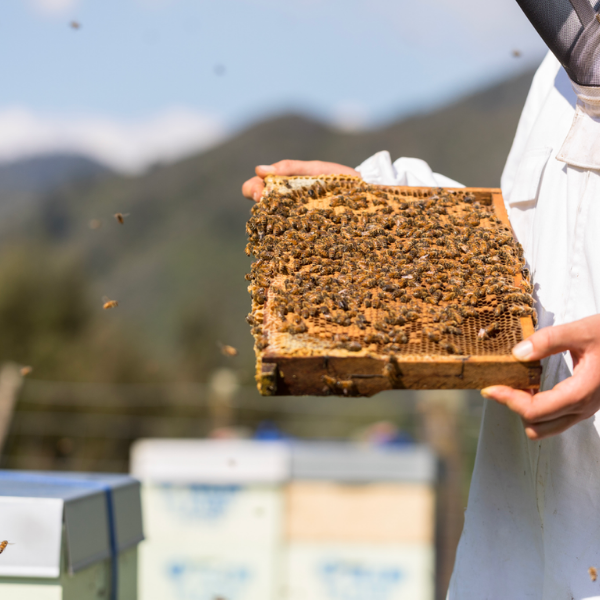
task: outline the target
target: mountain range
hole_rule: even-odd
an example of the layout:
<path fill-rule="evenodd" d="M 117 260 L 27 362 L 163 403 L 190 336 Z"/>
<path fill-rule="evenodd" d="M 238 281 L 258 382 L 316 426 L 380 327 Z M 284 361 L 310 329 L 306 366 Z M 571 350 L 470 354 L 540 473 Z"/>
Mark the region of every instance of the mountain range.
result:
<path fill-rule="evenodd" d="M 244 277 L 251 261 L 244 255 L 245 225 L 251 204 L 240 196 L 243 181 L 252 176 L 255 164 L 268 164 L 285 158 L 327 160 L 355 166 L 377 151 L 389 150 L 393 158 L 411 156 L 427 160 L 434 170 L 470 186 L 498 187 L 503 166 L 533 74 L 529 72 L 430 113 L 415 115 L 375 130 L 350 133 L 338 131 L 304 115 L 286 114 L 254 125 L 217 147 L 173 164 L 157 166 L 140 176 L 121 176 L 81 156 L 42 156 L 0 167 L 0 217 L 0 249 L 5 253 L 25 244 L 50 257 L 73 256 L 87 278 L 90 304 L 101 312 L 103 295 L 119 301 L 119 308 L 100 317 L 120 326 L 154 359 L 174 373 L 186 352 L 197 358 L 198 368 L 189 370 L 189 377 L 205 381 L 209 370 L 228 360 L 219 356 L 218 342 L 229 344 L 241 350 L 236 365 L 251 378 L 253 361 L 252 342 L 245 319 L 250 304 Z M 114 218 L 114 213 L 126 214 L 123 225 Z"/>

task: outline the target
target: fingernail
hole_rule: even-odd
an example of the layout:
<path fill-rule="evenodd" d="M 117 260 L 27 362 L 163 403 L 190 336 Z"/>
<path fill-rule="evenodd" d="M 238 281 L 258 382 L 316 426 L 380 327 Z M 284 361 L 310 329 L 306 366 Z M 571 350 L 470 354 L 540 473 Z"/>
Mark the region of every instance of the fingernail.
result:
<path fill-rule="evenodd" d="M 275 173 L 276 170 L 274 166 L 270 165 L 261 165 L 257 167 L 257 168 L 268 172 Z"/>
<path fill-rule="evenodd" d="M 512 351 L 513 356 L 519 360 L 523 361 L 528 359 L 532 355 L 534 350 L 533 345 L 529 340 L 525 340 L 514 347 Z"/>
<path fill-rule="evenodd" d="M 258 201 L 260 199 L 260 195 L 259 192 L 255 192 L 253 195 L 253 197 L 254 201 Z"/>
<path fill-rule="evenodd" d="M 493 388 L 492 387 L 488 387 L 481 390 L 481 392 L 480 392 L 483 397 L 487 399 L 491 399 L 493 398 L 492 393 Z"/>

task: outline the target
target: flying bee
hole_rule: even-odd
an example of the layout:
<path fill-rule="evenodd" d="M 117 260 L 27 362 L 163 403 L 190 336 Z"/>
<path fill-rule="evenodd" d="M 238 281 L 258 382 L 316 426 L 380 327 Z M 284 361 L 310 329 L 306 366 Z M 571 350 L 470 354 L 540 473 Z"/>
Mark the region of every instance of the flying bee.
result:
<path fill-rule="evenodd" d="M 103 304 L 103 310 L 107 310 L 118 307 L 118 301 L 109 299 L 106 295 L 102 298 Z"/>
<path fill-rule="evenodd" d="M 234 357 L 238 355 L 238 351 L 237 349 L 233 347 L 228 345 L 220 344 L 220 348 L 223 355 L 229 357 Z"/>
<path fill-rule="evenodd" d="M 14 544 L 7 541 L 8 540 L 3 540 L 5 541 L 0 542 L 0 554 L 2 554 L 8 545 L 14 545 Z"/>
<path fill-rule="evenodd" d="M 30 374 L 33 370 L 34 369 L 30 366 L 24 366 L 20 369 L 20 373 L 22 377 L 24 377 Z"/>
<path fill-rule="evenodd" d="M 115 213 L 114 217 L 117 221 L 120 224 L 124 224 L 125 218 L 129 216 L 129 213 L 125 214 L 118 212 L 119 213 Z"/>

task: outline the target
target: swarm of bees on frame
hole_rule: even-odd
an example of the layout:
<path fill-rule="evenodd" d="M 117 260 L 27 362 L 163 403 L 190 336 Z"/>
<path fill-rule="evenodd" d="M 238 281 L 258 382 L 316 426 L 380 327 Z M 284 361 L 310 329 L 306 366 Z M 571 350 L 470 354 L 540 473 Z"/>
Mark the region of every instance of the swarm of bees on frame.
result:
<path fill-rule="evenodd" d="M 519 318 L 529 316 L 536 322 L 532 289 L 521 248 L 507 228 L 494 213 L 490 199 L 458 190 L 402 190 L 369 185 L 357 178 L 339 176 L 324 178 L 304 187 L 293 186 L 293 178 L 267 190 L 260 202 L 253 206 L 247 229 L 249 241 L 245 251 L 256 258 L 247 277 L 253 310 L 248 316 L 258 353 L 265 351 L 281 333 L 291 335 L 296 341 L 350 353 L 472 355 L 509 353 L 512 346 L 522 340 Z"/>

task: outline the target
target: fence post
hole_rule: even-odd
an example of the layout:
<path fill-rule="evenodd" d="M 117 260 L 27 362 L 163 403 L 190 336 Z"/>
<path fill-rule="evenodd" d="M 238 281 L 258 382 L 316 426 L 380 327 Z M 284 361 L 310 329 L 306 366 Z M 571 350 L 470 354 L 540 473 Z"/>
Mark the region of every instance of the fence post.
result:
<path fill-rule="evenodd" d="M 23 383 L 23 379 L 20 367 L 13 363 L 4 363 L 0 369 L 0 457 L 1 455 L 11 422 L 14 409 L 18 395 Z"/>

